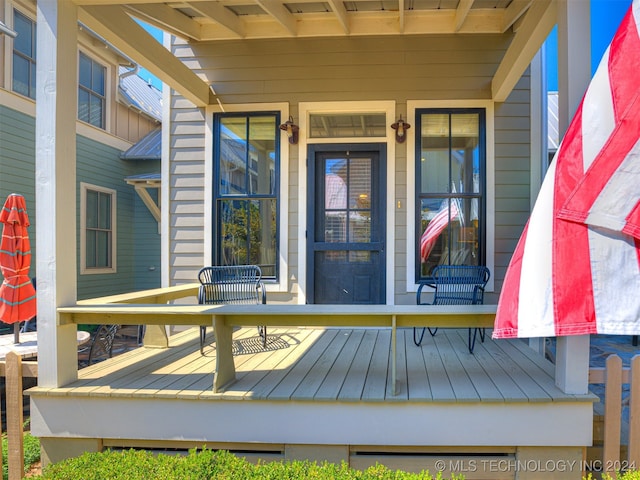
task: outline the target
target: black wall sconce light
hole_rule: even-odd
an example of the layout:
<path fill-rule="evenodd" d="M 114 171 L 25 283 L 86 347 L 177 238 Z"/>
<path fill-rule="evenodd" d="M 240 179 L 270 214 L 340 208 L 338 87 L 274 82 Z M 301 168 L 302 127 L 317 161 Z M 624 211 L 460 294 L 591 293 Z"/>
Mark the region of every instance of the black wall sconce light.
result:
<path fill-rule="evenodd" d="M 406 139 L 406 131 L 412 126 L 404 121 L 400 114 L 400 118 L 394 123 L 390 126 L 395 130 L 395 138 L 398 143 L 403 143 Z"/>
<path fill-rule="evenodd" d="M 291 115 L 288 120 L 284 123 L 278 127 L 285 132 L 288 138 L 289 144 L 297 144 L 298 142 L 299 126 L 293 123 L 293 118 Z"/>

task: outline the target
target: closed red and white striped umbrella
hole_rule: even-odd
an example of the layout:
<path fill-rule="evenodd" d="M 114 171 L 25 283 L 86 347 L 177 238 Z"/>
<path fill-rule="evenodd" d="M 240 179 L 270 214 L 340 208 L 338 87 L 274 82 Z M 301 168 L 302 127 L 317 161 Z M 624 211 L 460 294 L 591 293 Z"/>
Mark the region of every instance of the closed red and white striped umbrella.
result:
<path fill-rule="evenodd" d="M 640 335 L 640 74 L 640 0 L 634 0 L 604 56 L 572 121 L 546 176 L 531 216 L 517 246 L 506 274 L 498 306 L 493 337 L 502 338 L 597 334 Z"/>
<path fill-rule="evenodd" d="M 4 278 L 0 290 L 0 320 L 6 323 L 14 323 L 29 320 L 36 316 L 36 292 L 29 276 L 31 261 L 31 249 L 27 228 L 30 224 L 26 208 L 26 203 L 24 197 L 18 194 L 9 194 L 0 214 L 0 222 L 3 223 L 2 238 L 0 242 L 0 269 Z"/>

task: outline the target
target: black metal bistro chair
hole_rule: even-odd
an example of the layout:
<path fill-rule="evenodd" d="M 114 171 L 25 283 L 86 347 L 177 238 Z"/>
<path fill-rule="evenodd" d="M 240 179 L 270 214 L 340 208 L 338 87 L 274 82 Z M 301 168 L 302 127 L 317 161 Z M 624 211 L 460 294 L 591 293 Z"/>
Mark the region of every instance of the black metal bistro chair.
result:
<path fill-rule="evenodd" d="M 485 287 L 490 277 L 490 270 L 484 266 L 439 265 L 432 271 L 432 280 L 421 282 L 418 288 L 416 299 L 418 305 L 477 305 L 483 303 Z M 473 354 L 476 338 L 479 332 L 481 341 L 485 340 L 485 328 L 469 328 L 468 343 L 469 352 Z M 414 327 L 414 344 L 420 346 L 427 328 L 432 336 L 436 334 L 437 328 L 432 329 L 428 327 L 420 329 Z M 433 301 L 430 303 L 422 301 L 422 294 L 424 286 L 433 288 Z"/>
<path fill-rule="evenodd" d="M 113 348 L 115 337 L 120 327 L 119 325 L 112 325 L 100 324 L 92 336 L 93 337 L 88 346 L 84 346 L 79 349 L 79 367 L 89 366 L 93 364 L 113 357 Z"/>
<path fill-rule="evenodd" d="M 266 291 L 261 280 L 261 269 L 255 265 L 240 265 L 238 266 L 210 266 L 202 268 L 197 276 L 201 284 L 198 293 L 198 304 L 266 304 Z M 201 354 L 204 354 L 204 348 L 206 332 L 206 327 L 200 326 L 200 346 Z M 267 337 L 266 326 L 258 326 L 258 332 L 262 340 L 263 347 L 266 347 Z"/>

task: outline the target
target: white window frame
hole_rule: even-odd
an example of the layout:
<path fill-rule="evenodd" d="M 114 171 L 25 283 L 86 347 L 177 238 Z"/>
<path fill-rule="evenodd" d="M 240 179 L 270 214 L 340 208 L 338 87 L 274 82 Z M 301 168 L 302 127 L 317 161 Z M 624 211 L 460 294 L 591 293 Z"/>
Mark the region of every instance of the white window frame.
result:
<path fill-rule="evenodd" d="M 81 182 L 80 187 L 80 275 L 107 274 L 112 274 L 117 273 L 117 191 L 112 189 L 83 182 Z M 112 235 L 111 248 L 111 255 L 112 263 L 111 267 L 103 268 L 88 268 L 86 264 L 86 254 L 87 250 L 86 239 L 87 191 L 94 191 L 104 193 L 111 195 L 111 231 Z"/>
<path fill-rule="evenodd" d="M 6 72 L 9 74 L 5 77 L 12 93 L 34 103 L 36 98 L 32 98 L 14 90 L 13 81 L 13 65 L 14 43 L 14 39 L 11 42 L 5 41 L 7 47 L 5 51 L 7 56 L 5 66 L 6 64 Z M 11 18 L 11 25 L 15 27 L 15 11 L 17 11 L 32 22 L 35 28 L 37 28 L 35 15 L 31 12 L 18 7 L 18 5 L 9 3 L 5 11 L 8 12 L 6 18 Z M 36 57 L 34 65 L 37 69 L 37 59 Z"/>
<path fill-rule="evenodd" d="M 259 104 L 241 104 L 225 105 L 223 110 L 217 105 L 207 106 L 206 111 L 204 178 L 205 228 L 204 245 L 204 265 L 212 265 L 213 240 L 212 236 L 214 221 L 213 215 L 214 187 L 213 142 L 214 142 L 213 119 L 214 113 L 279 111 L 281 123 L 289 118 L 289 103 L 261 103 Z M 281 135 L 280 142 L 280 185 L 278 195 L 279 209 L 278 240 L 279 250 L 278 281 L 265 281 L 265 288 L 267 292 L 273 292 L 288 293 L 288 269 L 289 197 L 289 159 L 290 145 L 284 132 L 280 131 Z"/>
<path fill-rule="evenodd" d="M 100 131 L 109 132 L 110 118 L 110 90 L 111 66 L 90 52 L 83 48 L 79 48 L 77 56 L 77 67 L 76 90 L 76 97 L 78 97 L 80 86 L 80 55 L 82 54 L 89 58 L 94 62 L 105 68 L 104 101 L 104 125 L 101 127 L 94 125 L 79 118 L 79 101 L 76 102 L 76 118 L 79 123 L 86 126 Z"/>
<path fill-rule="evenodd" d="M 385 136 L 377 137 L 311 138 L 307 137 L 309 118 L 310 114 L 349 113 L 353 114 L 372 113 L 386 113 L 386 125 L 391 125 L 396 119 L 396 101 L 355 101 L 333 102 L 300 102 L 299 107 L 299 149 L 298 234 L 298 304 L 306 304 L 307 269 L 306 267 L 307 249 L 306 229 L 307 225 L 307 207 L 308 197 L 306 152 L 308 144 L 358 143 L 386 143 L 387 152 L 386 173 L 387 190 L 386 195 L 386 237 L 385 244 L 386 266 L 386 305 L 393 305 L 395 296 L 395 231 L 396 189 L 395 172 L 396 166 L 395 131 L 388 126 Z"/>
<path fill-rule="evenodd" d="M 486 265 L 492 273 L 491 277 L 486 287 L 486 291 L 494 292 L 495 238 L 495 121 L 494 102 L 490 100 L 439 100 L 435 101 L 411 100 L 407 102 L 407 120 L 409 124 L 416 125 L 416 110 L 420 109 L 439 108 L 445 109 L 458 108 L 481 108 L 485 110 L 486 114 L 486 193 L 485 197 L 486 215 L 485 219 L 486 235 L 485 245 Z M 416 200 L 415 195 L 416 188 L 415 169 L 416 160 L 415 156 L 416 136 L 420 133 L 410 130 L 407 139 L 407 195 L 406 204 L 407 208 L 406 237 L 406 284 L 407 292 L 416 292 L 418 287 L 415 278 L 415 260 L 416 256 L 415 225 L 414 221 L 415 217 Z"/>

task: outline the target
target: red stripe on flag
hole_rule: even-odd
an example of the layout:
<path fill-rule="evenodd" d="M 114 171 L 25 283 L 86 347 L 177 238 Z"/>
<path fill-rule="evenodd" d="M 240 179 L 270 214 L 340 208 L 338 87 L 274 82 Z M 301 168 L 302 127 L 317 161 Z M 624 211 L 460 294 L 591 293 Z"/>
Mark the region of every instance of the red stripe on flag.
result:
<path fill-rule="evenodd" d="M 632 210 L 626 219 L 626 224 L 622 231 L 625 234 L 633 236 L 636 240 L 640 239 L 640 200 Z"/>
<path fill-rule="evenodd" d="M 586 221 L 590 209 L 615 171 L 617 170 L 637 141 L 640 130 L 640 106 L 638 72 L 640 68 L 640 38 L 630 9 L 611 44 L 608 68 L 616 125 L 610 137 L 592 163 L 585 176 L 579 183 L 559 212 L 560 218 L 581 222 Z"/>
<path fill-rule="evenodd" d="M 589 256 L 588 229 L 586 225 L 559 220 L 556 214 L 565 203 L 568 195 L 583 176 L 582 125 L 582 104 L 581 104 L 563 140 L 557 159 L 553 205 L 553 229 L 552 272 L 553 299 L 556 335 L 596 333 L 595 310 L 593 302 L 593 290 Z M 576 326 L 581 330 L 576 332 Z"/>
<path fill-rule="evenodd" d="M 625 111 L 632 100 L 638 96 L 638 71 L 640 71 L 640 39 L 631 7 L 622 21 L 610 45 L 610 54 L 608 67 L 616 120 L 625 116 Z"/>
<path fill-rule="evenodd" d="M 522 263 L 529 223 L 527 222 L 512 257 L 505 276 L 501 290 L 496 316 L 496 323 L 494 331 L 494 338 L 502 338 L 517 337 L 518 331 L 518 316 Z"/>

